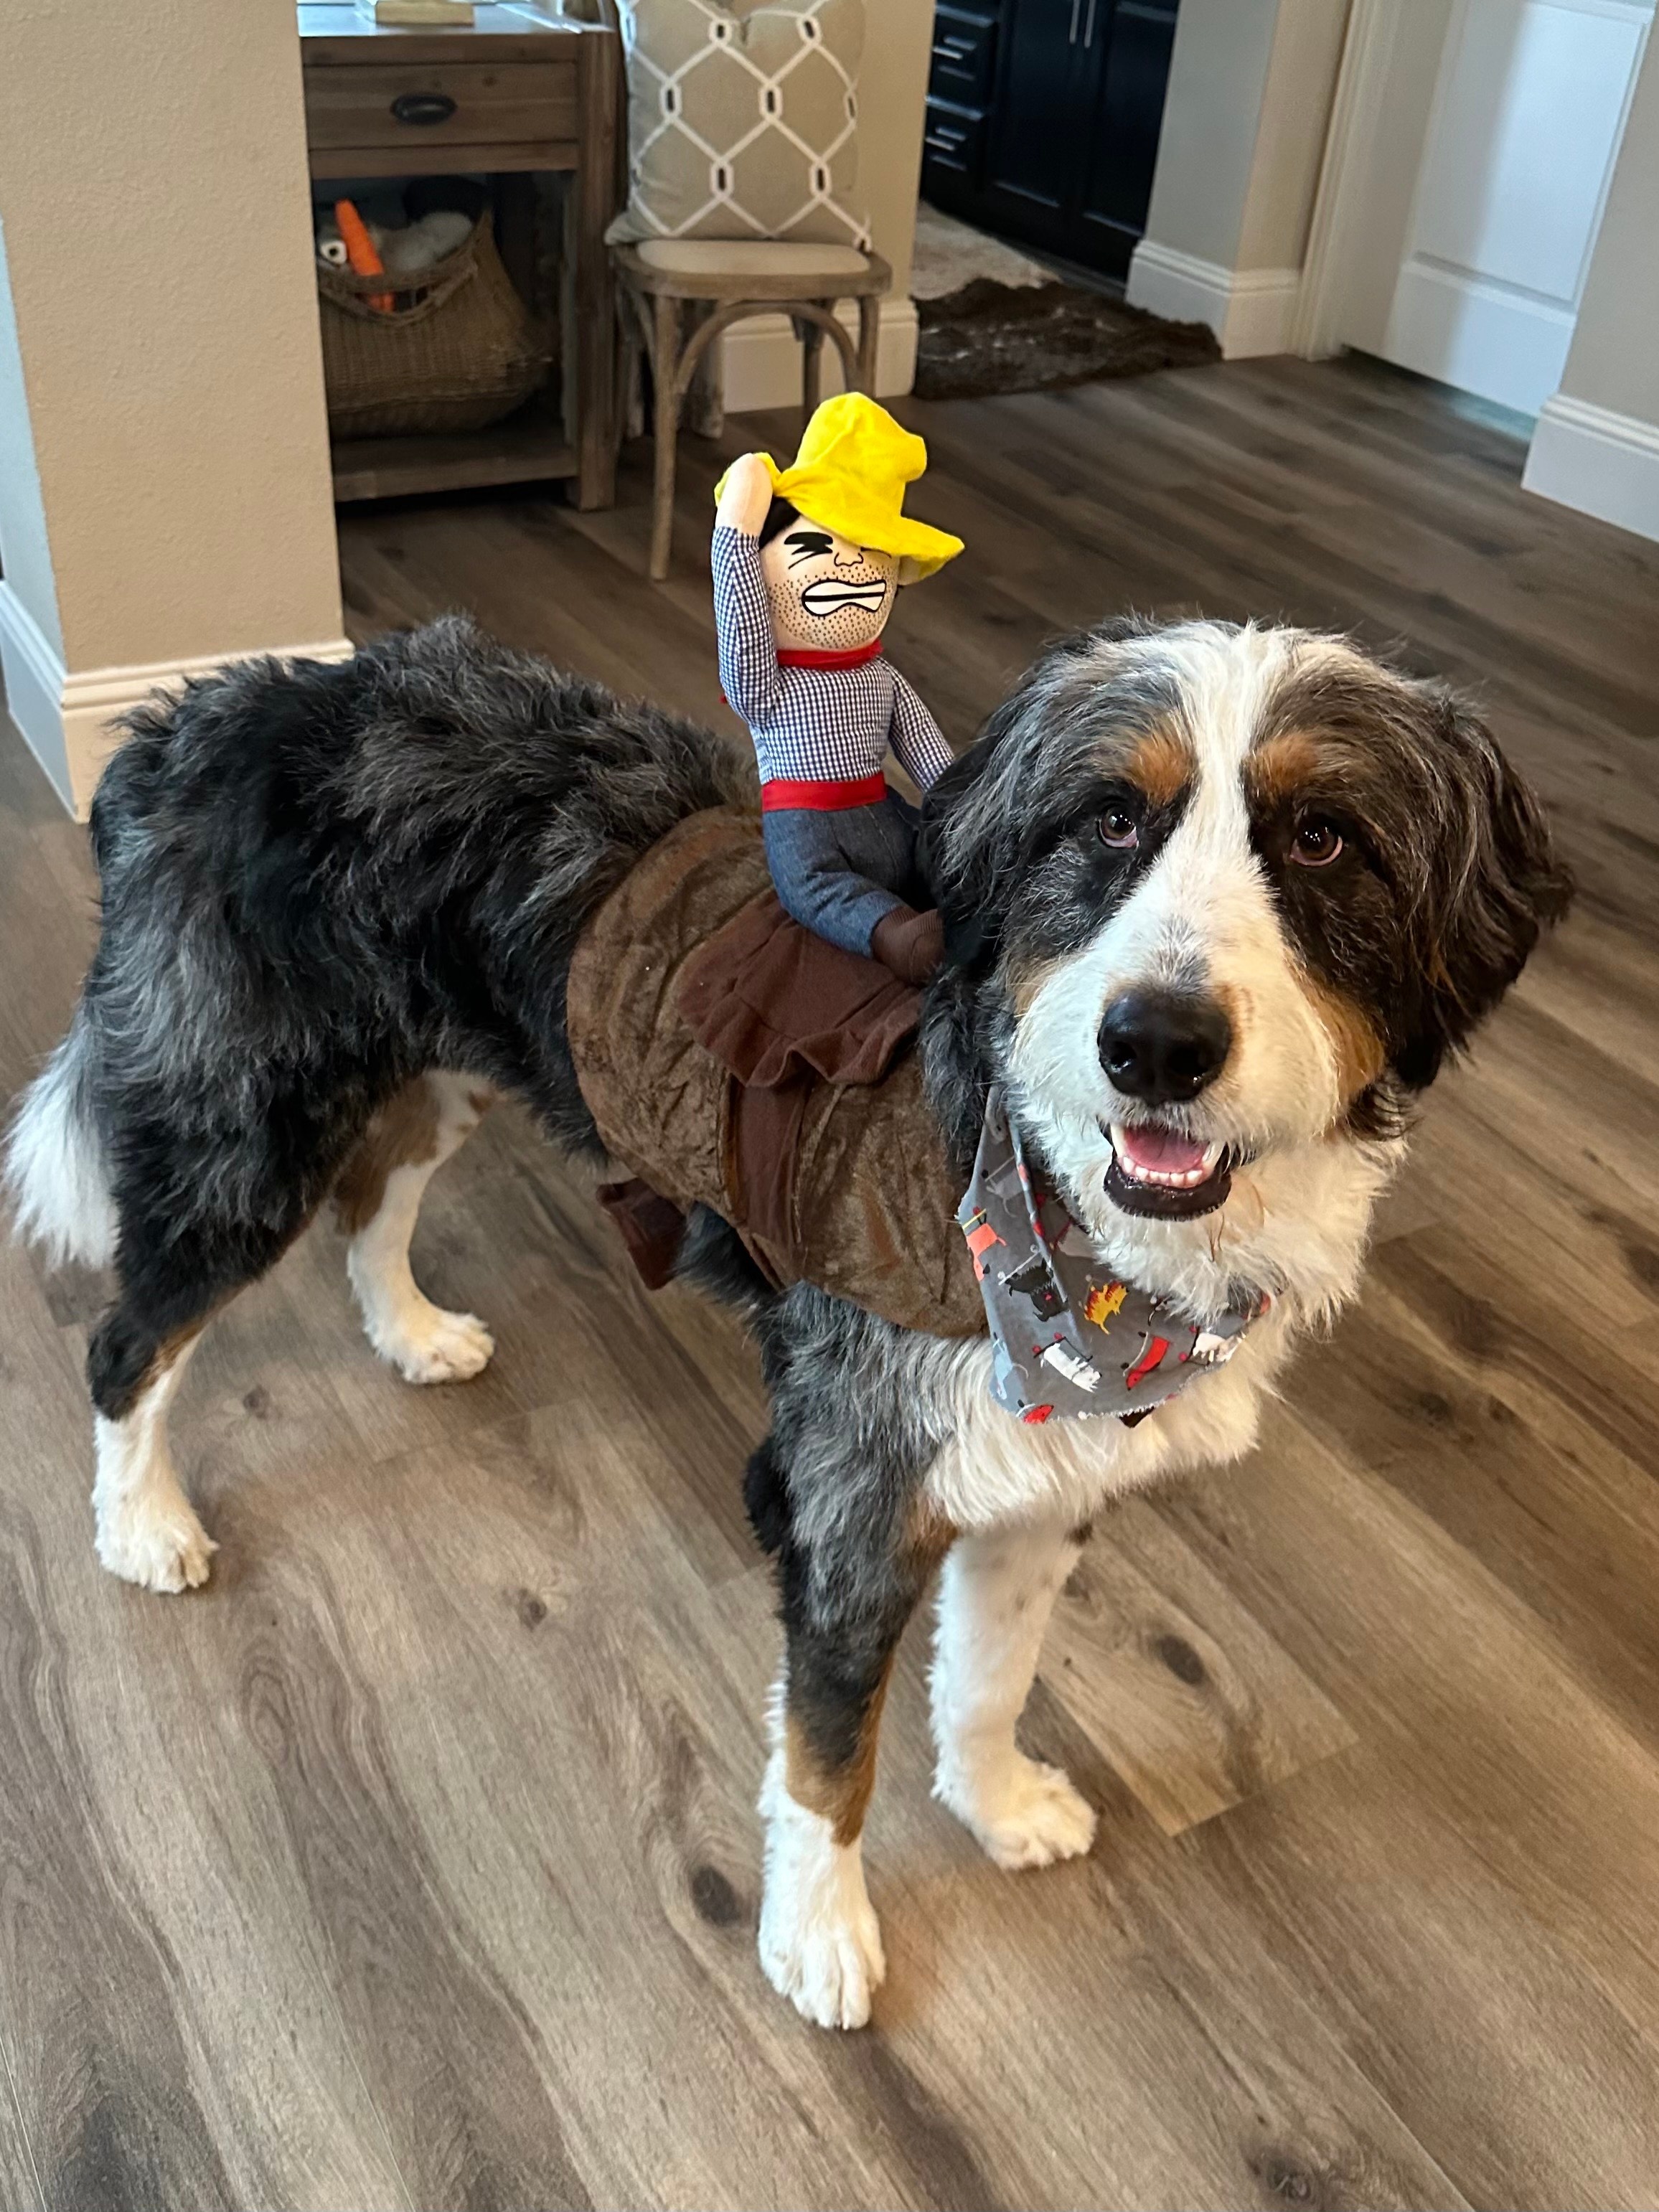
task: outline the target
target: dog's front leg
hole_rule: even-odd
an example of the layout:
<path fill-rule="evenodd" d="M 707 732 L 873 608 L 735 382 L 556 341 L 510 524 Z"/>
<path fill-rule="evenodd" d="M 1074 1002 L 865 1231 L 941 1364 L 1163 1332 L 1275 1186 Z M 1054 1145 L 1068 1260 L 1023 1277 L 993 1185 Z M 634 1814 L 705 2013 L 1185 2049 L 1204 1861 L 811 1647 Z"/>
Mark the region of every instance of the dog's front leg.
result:
<path fill-rule="evenodd" d="M 886 1970 L 878 1923 L 866 1893 L 860 1838 L 872 1780 L 879 1713 L 896 1635 L 872 1637 L 858 1656 L 830 1654 L 824 1637 L 793 1635 L 770 1714 L 772 1747 L 758 1805 L 765 1823 L 763 1889 L 759 1929 L 760 1956 L 768 1979 L 808 2018 L 823 2027 L 863 2027 Z"/>
<path fill-rule="evenodd" d="M 805 2016 L 824 2027 L 864 2026 L 885 1969 L 878 1925 L 866 1890 L 861 1854 L 861 1831 L 873 1784 L 879 1717 L 898 1641 L 950 1531 L 912 1528 L 885 1541 L 871 1527 L 842 1524 L 812 1542 L 793 1531 L 780 1547 L 780 1579 L 786 1638 L 785 1663 L 770 1712 L 772 1746 L 759 1803 L 766 1825 L 764 1881 L 759 1934 L 761 1961 L 769 1979 Z"/>
<path fill-rule="evenodd" d="M 964 1534 L 949 1553 L 941 1576 L 930 1698 L 938 1758 L 935 1793 L 965 1823 L 997 1864 L 1011 1869 L 1037 1867 L 1086 1852 L 1092 1839 L 1097 1816 L 1062 1771 L 1028 1758 L 1017 1746 L 1014 1729 L 1028 1697 L 1052 1607 L 1079 1553 L 1079 1535 L 1056 1525 L 1042 1525 Z"/>

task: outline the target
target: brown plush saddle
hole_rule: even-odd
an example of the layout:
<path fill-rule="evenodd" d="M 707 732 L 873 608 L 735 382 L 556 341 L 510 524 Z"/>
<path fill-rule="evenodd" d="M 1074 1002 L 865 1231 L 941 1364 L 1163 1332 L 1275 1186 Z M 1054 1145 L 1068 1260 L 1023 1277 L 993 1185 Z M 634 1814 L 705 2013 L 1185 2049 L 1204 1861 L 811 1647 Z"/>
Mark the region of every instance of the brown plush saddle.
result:
<path fill-rule="evenodd" d="M 951 1337 L 984 1333 L 984 1310 L 954 1212 L 961 1194 L 922 1089 L 915 1041 L 921 996 L 874 963 L 842 951 L 788 919 L 772 890 L 756 813 L 722 807 L 690 816 L 647 853 L 589 921 L 572 962 L 568 999 L 569 1038 L 580 1085 L 606 1149 L 635 1179 L 601 1192 L 647 1282 L 665 1280 L 688 1211 L 701 1203 L 729 1222 L 775 1286 L 805 1280 L 904 1327 Z"/>

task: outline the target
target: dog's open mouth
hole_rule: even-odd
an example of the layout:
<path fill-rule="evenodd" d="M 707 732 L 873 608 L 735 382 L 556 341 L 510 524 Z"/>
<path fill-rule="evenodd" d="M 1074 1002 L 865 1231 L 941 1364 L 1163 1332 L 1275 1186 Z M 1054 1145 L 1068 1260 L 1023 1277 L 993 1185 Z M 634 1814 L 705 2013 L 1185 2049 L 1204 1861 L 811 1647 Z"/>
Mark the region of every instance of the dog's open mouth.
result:
<path fill-rule="evenodd" d="M 801 594 L 801 604 L 807 613 L 815 617 L 825 617 L 853 605 L 873 612 L 879 611 L 886 597 L 887 585 L 884 579 L 878 577 L 860 582 L 841 582 L 825 578 L 810 584 Z"/>
<path fill-rule="evenodd" d="M 1224 1203 L 1231 1183 L 1231 1155 L 1221 1141 L 1206 1142 L 1149 1124 L 1133 1127 L 1115 1122 L 1108 1128 L 1114 1155 L 1105 1176 L 1105 1189 L 1115 1203 L 1129 1213 L 1165 1218 L 1191 1218 L 1212 1212 Z"/>

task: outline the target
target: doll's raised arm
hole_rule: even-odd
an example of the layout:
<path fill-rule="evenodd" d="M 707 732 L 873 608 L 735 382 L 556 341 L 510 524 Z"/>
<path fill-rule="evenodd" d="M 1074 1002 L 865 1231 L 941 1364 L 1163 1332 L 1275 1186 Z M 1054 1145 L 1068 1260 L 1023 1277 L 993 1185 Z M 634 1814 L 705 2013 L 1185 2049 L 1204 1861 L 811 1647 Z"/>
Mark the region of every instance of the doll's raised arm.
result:
<path fill-rule="evenodd" d="M 722 486 L 711 548 L 714 610 L 721 688 L 729 704 L 750 723 L 768 708 L 776 692 L 779 678 L 769 596 L 762 571 L 757 539 L 771 501 L 771 480 L 758 454 L 750 454 L 733 464 Z"/>
<path fill-rule="evenodd" d="M 728 703 L 750 724 L 765 713 L 778 691 L 779 671 L 769 605 L 756 538 L 723 524 L 714 530 L 711 549 L 714 611 L 721 688 Z"/>
<path fill-rule="evenodd" d="M 743 455 L 732 464 L 721 481 L 716 514 L 717 526 L 729 526 L 752 538 L 759 536 L 773 498 L 772 479 L 761 454 L 753 453 Z"/>
<path fill-rule="evenodd" d="M 894 706 L 890 740 L 895 755 L 921 790 L 927 791 L 951 763 L 953 756 L 950 746 L 918 694 L 896 668 L 893 668 Z"/>

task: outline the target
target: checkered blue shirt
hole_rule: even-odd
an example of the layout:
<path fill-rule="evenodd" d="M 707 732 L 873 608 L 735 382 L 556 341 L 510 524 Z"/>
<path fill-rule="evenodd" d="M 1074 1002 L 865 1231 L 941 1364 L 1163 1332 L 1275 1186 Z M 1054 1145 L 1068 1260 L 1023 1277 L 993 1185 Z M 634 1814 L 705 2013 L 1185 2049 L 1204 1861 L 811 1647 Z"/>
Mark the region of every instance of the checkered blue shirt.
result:
<path fill-rule="evenodd" d="M 927 789 L 951 762 L 951 750 L 924 704 L 907 680 L 880 655 L 847 668 L 783 667 L 778 664 L 757 539 L 722 525 L 713 532 L 712 562 L 720 678 L 726 698 L 750 727 L 763 782 L 781 779 L 819 781 L 862 779 L 882 770 L 889 746 L 920 788 Z"/>

